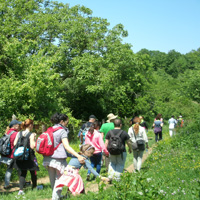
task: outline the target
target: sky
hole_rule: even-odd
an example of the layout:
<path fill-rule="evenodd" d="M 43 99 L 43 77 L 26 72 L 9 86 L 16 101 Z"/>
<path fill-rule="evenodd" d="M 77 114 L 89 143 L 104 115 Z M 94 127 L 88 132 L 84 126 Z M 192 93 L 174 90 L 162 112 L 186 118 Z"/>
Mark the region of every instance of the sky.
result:
<path fill-rule="evenodd" d="M 120 23 L 124 25 L 124 29 L 128 31 L 128 37 L 123 39 L 123 42 L 131 44 L 134 54 L 144 48 L 150 50 L 156 50 L 167 53 L 171 50 L 174 50 L 183 54 L 189 53 L 190 51 L 200 49 L 200 0 L 57 0 L 58 2 L 67 3 L 71 7 L 78 4 L 90 8 L 93 12 L 92 16 L 104 18 L 110 23 L 110 29 L 114 27 L 115 25 Z"/>

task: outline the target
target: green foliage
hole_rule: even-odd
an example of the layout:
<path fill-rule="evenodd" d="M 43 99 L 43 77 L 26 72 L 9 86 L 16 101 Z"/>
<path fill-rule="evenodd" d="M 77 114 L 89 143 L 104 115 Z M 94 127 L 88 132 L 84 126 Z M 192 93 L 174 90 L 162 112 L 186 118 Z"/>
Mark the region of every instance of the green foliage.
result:
<path fill-rule="evenodd" d="M 1 3 L 0 11 L 0 78 L 1 88 L 0 112 L 2 121 L 9 121 L 13 112 L 22 115 L 34 115 L 36 120 L 40 120 L 48 123 L 49 116 L 56 111 L 62 111 L 66 108 L 76 118 L 86 120 L 91 113 L 95 114 L 99 119 L 104 118 L 110 112 L 115 113 L 122 117 L 142 114 L 149 121 L 156 113 L 161 112 L 168 117 L 175 108 L 169 108 L 178 102 L 182 105 L 178 107 L 186 107 L 185 114 L 189 108 L 190 98 L 198 103 L 198 88 L 197 79 L 193 78 L 193 73 L 198 74 L 199 66 L 199 50 L 182 55 L 174 50 L 168 52 L 168 54 L 157 51 L 149 51 L 144 49 L 136 54 L 133 53 L 129 44 L 122 44 L 122 38 L 128 35 L 122 24 L 118 24 L 109 30 L 109 22 L 105 19 L 92 16 L 92 11 L 88 8 L 78 5 L 70 8 L 69 5 L 52 1 L 34 0 L 29 1 L 19 0 L 10 0 Z M 162 91 L 164 87 L 167 91 L 161 92 L 160 99 L 154 91 L 155 87 Z M 180 102 L 186 97 L 188 102 L 184 103 Z M 175 90 L 175 82 L 178 86 Z M 188 78 L 190 81 L 183 81 Z M 188 88 L 193 88 L 189 92 Z M 179 113 L 178 109 L 174 113 Z M 185 83 L 183 86 L 181 80 Z M 180 79 L 184 76 L 184 80 Z M 173 84 L 172 88 L 169 84 Z M 186 74 L 186 69 L 189 70 Z"/>
<path fill-rule="evenodd" d="M 114 181 L 112 186 L 106 189 L 106 185 L 98 181 L 99 185 L 99 193 L 90 193 L 72 198 L 73 199 L 112 199 L 119 199 L 123 200 L 128 199 L 158 199 L 156 200 L 165 199 L 172 199 L 177 200 L 181 199 L 185 200 L 190 199 L 199 199 L 199 191 L 200 181 L 198 177 L 199 173 L 199 166 L 200 162 L 199 155 L 200 153 L 199 148 L 200 140 L 198 136 L 200 126 L 199 117 L 192 123 L 186 123 L 185 128 L 181 128 L 177 130 L 177 134 L 174 138 L 169 138 L 169 134 L 164 133 L 165 139 L 161 141 L 154 147 L 153 152 L 146 161 L 140 173 L 124 173 L 120 182 L 116 182 Z"/>
<path fill-rule="evenodd" d="M 123 44 L 122 38 L 129 35 L 122 24 L 118 24 L 112 28 L 109 28 L 109 22 L 105 19 L 93 16 L 91 9 L 78 5 L 70 8 L 68 4 L 59 3 L 54 1 L 32 0 L 9 0 L 0 2 L 0 122 L 1 120 L 0 131 L 3 134 L 14 113 L 20 121 L 29 118 L 34 119 L 36 125 L 51 126 L 50 117 L 55 112 L 67 113 L 70 119 L 69 124 L 70 133 L 69 137 L 70 143 L 77 140 L 77 134 L 81 124 L 81 119 L 87 120 L 90 114 L 95 114 L 99 120 L 106 117 L 111 112 L 125 119 L 126 127 L 130 118 L 135 115 L 143 115 L 145 120 L 151 123 L 157 113 L 161 113 L 166 121 L 172 115 L 177 116 L 181 113 L 185 119 L 193 120 L 197 118 L 200 111 L 199 83 L 200 71 L 200 49 L 194 50 L 184 55 L 172 50 L 167 53 L 143 49 L 135 55 L 128 44 Z M 142 176 L 133 176 L 126 174 L 120 183 L 114 183 L 112 196 L 104 195 L 104 199 L 120 199 L 129 198 L 134 195 L 135 199 L 149 198 L 148 194 L 156 199 L 171 198 L 169 194 L 163 195 L 161 186 L 166 182 L 174 182 L 170 174 L 168 180 L 162 177 L 157 180 L 153 180 L 158 187 L 149 186 L 147 193 L 144 188 L 148 187 L 147 180 L 149 174 L 145 172 Z M 162 148 L 167 148 L 172 156 L 176 155 L 180 157 L 179 162 L 188 157 L 192 164 L 191 177 L 197 172 L 197 165 L 191 161 L 198 156 L 198 140 L 195 140 L 198 123 L 192 125 L 188 124 L 187 129 L 181 130 L 180 140 L 176 137 L 160 143 L 156 150 L 162 155 L 168 156 Z M 126 194 L 124 190 L 129 190 L 130 186 L 125 183 L 126 179 L 139 186 L 134 188 L 132 192 Z M 195 187 L 192 191 L 192 198 L 196 198 L 199 180 L 193 180 Z M 164 159 L 161 155 L 158 159 L 150 158 L 153 166 L 160 164 L 160 160 Z M 38 176 L 45 176 L 46 173 L 42 166 Z M 190 147 L 196 153 L 186 150 L 184 146 Z M 99 188 L 102 192 L 105 185 L 100 185 Z M 176 186 L 181 183 L 175 182 L 170 186 Z M 15 171 L 13 178 L 15 180 L 17 176 Z M 167 157 L 170 161 L 169 168 L 172 164 L 171 159 Z M 90 198 L 97 199 L 96 194 Z M 38 155 L 39 162 L 43 159 Z M 168 170 L 163 165 L 163 170 Z M 177 149 L 177 153 L 171 149 Z M 137 192 L 143 192 L 142 196 Z M 187 198 L 181 195 L 181 199 Z M 74 148 L 79 149 L 75 144 Z M 0 177 L 4 177 L 1 172 Z M 5 170 L 4 166 L 0 167 Z"/>

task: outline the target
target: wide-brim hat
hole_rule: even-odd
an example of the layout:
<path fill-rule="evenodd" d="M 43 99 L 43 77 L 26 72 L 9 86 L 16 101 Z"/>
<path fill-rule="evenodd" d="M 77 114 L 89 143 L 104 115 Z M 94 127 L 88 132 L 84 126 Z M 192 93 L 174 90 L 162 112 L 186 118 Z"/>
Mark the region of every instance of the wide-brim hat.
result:
<path fill-rule="evenodd" d="M 112 114 L 114 113 L 111 113 L 107 115 L 108 121 L 107 119 L 108 124 L 112 119 L 115 119 L 119 116 Z"/>

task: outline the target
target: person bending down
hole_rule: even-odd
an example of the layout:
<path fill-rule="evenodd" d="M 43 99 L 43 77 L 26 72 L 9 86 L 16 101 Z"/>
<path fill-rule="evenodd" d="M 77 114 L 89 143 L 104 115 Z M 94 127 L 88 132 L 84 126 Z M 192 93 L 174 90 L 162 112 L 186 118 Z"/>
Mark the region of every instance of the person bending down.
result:
<path fill-rule="evenodd" d="M 59 179 L 56 185 L 57 190 L 59 190 L 63 187 L 66 186 L 68 187 L 70 192 L 74 195 L 81 194 L 79 193 L 84 193 L 84 186 L 83 181 L 80 175 L 79 174 L 79 169 L 83 166 L 85 167 L 83 168 L 90 170 L 92 174 L 93 173 L 95 177 L 99 177 L 104 181 L 109 181 L 109 179 L 105 177 L 101 177 L 93 168 L 90 163 L 89 159 L 93 154 L 95 150 L 95 149 L 92 145 L 88 144 L 84 144 L 86 145 L 82 145 L 80 149 L 80 155 L 84 157 L 85 159 L 85 164 L 81 164 L 78 159 L 79 158 L 73 157 L 72 157 L 69 163 L 65 169 L 64 173 Z"/>

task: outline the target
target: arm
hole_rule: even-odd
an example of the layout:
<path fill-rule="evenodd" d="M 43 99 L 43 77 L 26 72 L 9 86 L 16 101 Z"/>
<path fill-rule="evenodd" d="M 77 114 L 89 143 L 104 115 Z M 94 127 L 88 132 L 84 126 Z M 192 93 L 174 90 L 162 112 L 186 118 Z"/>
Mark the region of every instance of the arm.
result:
<path fill-rule="evenodd" d="M 36 142 L 36 133 L 32 133 L 29 139 L 30 139 L 30 148 L 33 149 L 35 148 Z"/>
<path fill-rule="evenodd" d="M 109 155 L 109 153 L 106 146 L 105 145 L 103 141 L 102 137 L 99 137 L 99 144 L 102 148 L 102 149 L 107 156 Z"/>
<path fill-rule="evenodd" d="M 82 164 L 84 164 L 85 160 L 84 162 L 85 158 L 80 155 L 75 151 L 74 150 L 69 144 L 68 139 L 67 138 L 63 138 L 62 141 L 64 147 L 67 151 L 73 155 L 78 158 L 79 162 Z"/>
<path fill-rule="evenodd" d="M 129 149 L 129 153 L 133 152 L 132 151 L 132 143 L 130 139 L 126 140 L 126 142 L 127 146 L 128 144 Z"/>
<path fill-rule="evenodd" d="M 99 176 L 99 175 L 93 168 L 88 160 L 86 160 L 85 163 L 86 168 L 91 171 L 92 175 L 93 173 L 95 177 Z"/>
<path fill-rule="evenodd" d="M 146 144 L 146 148 L 148 149 L 149 148 L 148 145 L 148 139 L 145 129 L 143 131 L 143 138 Z"/>
<path fill-rule="evenodd" d="M 109 141 L 107 138 L 105 142 L 105 146 L 107 149 Z"/>

